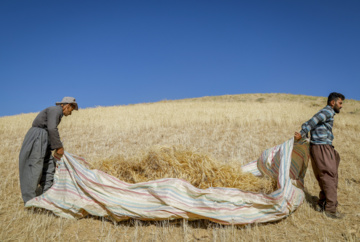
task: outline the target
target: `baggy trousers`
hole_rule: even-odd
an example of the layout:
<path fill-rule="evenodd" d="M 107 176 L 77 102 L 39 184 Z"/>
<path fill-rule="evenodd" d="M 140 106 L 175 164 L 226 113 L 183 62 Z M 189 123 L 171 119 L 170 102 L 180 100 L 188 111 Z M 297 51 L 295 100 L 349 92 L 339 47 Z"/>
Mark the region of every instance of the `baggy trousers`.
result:
<path fill-rule="evenodd" d="M 46 191 L 52 186 L 53 182 L 56 164 L 51 152 L 48 140 L 49 140 L 47 131 L 44 129 L 33 127 L 27 132 L 22 145 L 19 156 L 19 172 L 21 193 L 24 203 L 41 194 Z"/>
<path fill-rule="evenodd" d="M 340 157 L 338 153 L 332 145 L 310 145 L 310 151 L 311 157 L 313 170 L 321 190 L 319 194 L 319 205 L 325 205 L 325 211 L 330 212 L 335 212 L 338 204 L 337 199 L 338 177 L 338 169 L 340 161 Z"/>

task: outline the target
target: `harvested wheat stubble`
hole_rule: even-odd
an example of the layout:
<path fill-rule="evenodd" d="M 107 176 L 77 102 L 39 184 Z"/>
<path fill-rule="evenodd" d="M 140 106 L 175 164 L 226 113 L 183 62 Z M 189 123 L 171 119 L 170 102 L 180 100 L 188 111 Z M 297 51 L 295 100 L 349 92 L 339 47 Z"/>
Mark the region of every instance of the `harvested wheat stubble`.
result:
<path fill-rule="evenodd" d="M 239 163 L 222 163 L 211 158 L 205 154 L 199 153 L 180 147 L 153 147 L 147 154 L 127 159 L 123 157 L 119 156 L 101 161 L 99 167 L 96 168 L 129 183 L 135 183 L 164 178 L 178 178 L 186 180 L 196 187 L 203 189 L 211 187 L 228 187 L 241 189 L 241 190 L 268 194 L 276 190 L 276 180 L 266 177 L 257 177 L 249 173 L 243 173 Z"/>

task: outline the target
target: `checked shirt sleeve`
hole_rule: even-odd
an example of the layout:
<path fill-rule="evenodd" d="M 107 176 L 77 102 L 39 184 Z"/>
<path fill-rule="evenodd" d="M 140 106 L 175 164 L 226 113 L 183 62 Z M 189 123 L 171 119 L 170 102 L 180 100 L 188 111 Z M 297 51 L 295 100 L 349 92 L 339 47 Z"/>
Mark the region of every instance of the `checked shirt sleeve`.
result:
<path fill-rule="evenodd" d="M 303 124 L 302 125 L 300 133 L 302 137 L 303 137 L 307 136 L 308 132 L 316 128 L 316 126 L 325 122 L 332 117 L 332 113 L 324 108 L 317 113 L 309 120 Z"/>

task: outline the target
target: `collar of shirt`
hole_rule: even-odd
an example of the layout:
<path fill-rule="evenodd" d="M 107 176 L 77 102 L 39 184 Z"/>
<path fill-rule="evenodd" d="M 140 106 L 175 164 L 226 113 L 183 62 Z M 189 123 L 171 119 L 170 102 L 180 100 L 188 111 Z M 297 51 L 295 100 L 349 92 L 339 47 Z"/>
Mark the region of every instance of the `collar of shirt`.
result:
<path fill-rule="evenodd" d="M 328 105 L 324 108 L 327 109 L 334 115 L 332 116 L 336 115 L 336 114 L 333 108 L 329 105 Z"/>

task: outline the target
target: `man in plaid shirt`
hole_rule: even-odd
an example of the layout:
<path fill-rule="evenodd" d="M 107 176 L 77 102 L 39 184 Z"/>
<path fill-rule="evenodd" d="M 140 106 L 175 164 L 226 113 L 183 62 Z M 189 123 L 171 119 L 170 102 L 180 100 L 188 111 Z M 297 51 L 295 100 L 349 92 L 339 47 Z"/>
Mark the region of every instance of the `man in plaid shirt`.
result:
<path fill-rule="evenodd" d="M 345 99 L 344 95 L 334 92 L 328 96 L 327 106 L 322 109 L 317 113 L 308 121 L 303 124 L 299 133 L 295 132 L 294 140 L 299 140 L 306 137 L 309 131 L 311 135 L 310 142 L 310 152 L 314 173 L 321 190 L 319 196 L 319 200 L 315 210 L 322 212 L 323 210 L 326 216 L 333 218 L 341 218 L 344 216 L 337 211 L 337 204 L 338 168 L 340 161 L 340 157 L 332 144 L 334 137 L 332 131 L 335 113 L 340 113 L 340 109 L 342 108 L 342 104 Z"/>

